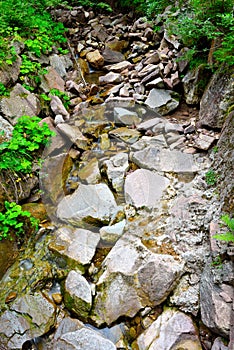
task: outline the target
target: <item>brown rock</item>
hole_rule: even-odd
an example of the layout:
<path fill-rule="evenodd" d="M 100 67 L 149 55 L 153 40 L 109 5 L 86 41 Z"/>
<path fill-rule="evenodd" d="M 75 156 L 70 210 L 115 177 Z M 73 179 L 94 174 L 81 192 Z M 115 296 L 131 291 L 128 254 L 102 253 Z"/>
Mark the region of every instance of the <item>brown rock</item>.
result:
<path fill-rule="evenodd" d="M 86 53 L 86 57 L 87 61 L 91 64 L 90 65 L 97 69 L 101 68 L 104 64 L 104 57 L 100 54 L 101 53 L 97 50 Z"/>
<path fill-rule="evenodd" d="M 109 49 L 111 48 L 106 47 L 104 51 L 102 51 L 102 56 L 104 57 L 104 61 L 111 64 L 113 63 L 117 63 L 123 61 L 124 61 L 125 58 L 123 54 L 120 52 Z"/>
<path fill-rule="evenodd" d="M 60 91 L 64 92 L 64 88 L 65 84 L 64 80 L 63 80 L 54 68 L 50 67 L 46 70 L 48 70 L 47 74 L 41 77 L 42 82 L 41 83 L 41 87 L 45 92 L 49 92 L 52 89 L 57 89 Z"/>

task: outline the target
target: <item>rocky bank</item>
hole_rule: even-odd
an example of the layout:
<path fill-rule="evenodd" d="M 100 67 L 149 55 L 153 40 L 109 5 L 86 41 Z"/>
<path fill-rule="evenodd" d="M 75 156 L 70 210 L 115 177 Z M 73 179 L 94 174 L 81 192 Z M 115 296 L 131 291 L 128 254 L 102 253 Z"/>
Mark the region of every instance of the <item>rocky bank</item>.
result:
<path fill-rule="evenodd" d="M 56 51 L 48 57 L 40 57 L 40 61 L 48 70 L 43 77 L 38 95 L 25 90 L 18 80 L 21 48 L 18 53 L 19 57 L 9 72 L 0 71 L 0 79 L 11 87 L 10 96 L 0 98 L 0 124 L 6 139 L 10 138 L 13 126 L 21 115 L 39 115 L 57 134 L 44 152 L 42 169 L 15 186 L 4 186 L 7 182 L 14 183 L 14 179 L 6 179 L 3 175 L 0 190 L 1 203 L 7 198 L 20 202 L 27 202 L 27 210 L 38 209 L 41 222 L 39 231 L 22 246 L 13 262 L 2 264 L 0 292 L 0 349 L 70 349 L 89 350 L 93 349 L 184 350 L 218 350 L 233 349 L 233 245 L 216 240 L 211 236 L 224 230 L 220 225 L 220 215 L 225 212 L 231 214 L 233 210 L 233 116 L 234 90 L 233 69 L 222 66 L 213 76 L 202 66 L 190 71 L 186 60 L 178 60 L 186 50 L 176 37 L 169 35 L 163 25 L 163 16 L 156 21 L 161 28 L 156 34 L 152 25 L 143 18 L 134 19 L 131 14 L 103 15 L 78 7 L 71 10 L 59 9 L 52 10 L 53 17 L 64 23 L 69 30 L 70 55 L 59 55 Z M 71 103 L 67 110 L 59 97 L 53 96 L 46 109 L 39 97 L 54 88 L 68 92 Z M 206 183 L 205 174 L 213 168 L 218 176 L 217 187 Z"/>

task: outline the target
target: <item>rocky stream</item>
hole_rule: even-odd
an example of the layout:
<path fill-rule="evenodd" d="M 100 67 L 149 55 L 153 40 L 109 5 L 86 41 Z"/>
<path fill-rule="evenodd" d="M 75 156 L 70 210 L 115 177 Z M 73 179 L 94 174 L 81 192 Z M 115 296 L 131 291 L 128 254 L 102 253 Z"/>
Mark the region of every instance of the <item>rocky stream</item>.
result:
<path fill-rule="evenodd" d="M 136 350 L 234 350 L 233 318 L 233 245 L 211 238 L 214 234 L 226 231 L 220 224 L 220 214 L 233 212 L 233 140 L 234 115 L 230 108 L 234 103 L 234 71 L 223 66 L 212 75 L 203 65 L 189 71 L 187 61 L 180 58 L 186 50 L 175 36 L 169 36 L 163 25 L 163 14 L 156 24 L 162 29 L 155 33 L 153 25 L 142 18 L 134 18 L 131 14 L 100 15 L 78 7 L 71 10 L 55 9 L 51 13 L 69 29 L 69 54 L 61 55 L 57 53 L 37 59 L 47 70 L 41 81 L 41 93 L 56 89 L 69 94 L 71 103 L 68 111 L 58 96 L 52 96 L 49 108 L 40 101 L 38 95 L 25 89 L 19 82 L 20 56 L 9 71 L 0 70 L 0 80 L 13 86 L 10 96 L 0 98 L 0 124 L 6 138 L 10 138 L 13 126 L 21 115 L 40 115 L 56 134 L 51 143 L 44 151 L 42 168 L 13 186 L 0 188 L 0 200 L 7 198 L 23 203 L 23 207 L 40 218 L 40 230 L 32 237 L 28 237 L 20 249 L 12 242 L 2 241 L 0 256 L 0 349 L 87 350 L 131 349 Z M 205 175 L 212 168 L 218 175 L 217 186 L 207 183 Z M 18 54 L 25 49 L 16 43 Z"/>

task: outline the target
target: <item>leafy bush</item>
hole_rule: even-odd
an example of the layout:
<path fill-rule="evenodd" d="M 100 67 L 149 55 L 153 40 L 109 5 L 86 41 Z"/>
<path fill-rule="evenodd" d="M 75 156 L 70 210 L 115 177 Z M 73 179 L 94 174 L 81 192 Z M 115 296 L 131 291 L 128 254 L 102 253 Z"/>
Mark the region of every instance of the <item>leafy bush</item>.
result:
<path fill-rule="evenodd" d="M 29 173 L 31 172 L 33 163 L 36 159 L 36 152 L 46 145 L 53 134 L 46 123 L 39 125 L 40 118 L 36 117 L 22 116 L 18 121 L 14 128 L 11 140 L 0 144 L 0 170 L 11 170 L 15 172 Z"/>
<path fill-rule="evenodd" d="M 36 230 L 38 227 L 38 220 L 31 216 L 31 214 L 27 211 L 23 211 L 21 206 L 15 203 L 16 202 L 11 202 L 5 201 L 5 211 L 0 213 L 0 240 L 4 239 L 8 239 L 12 240 L 14 234 L 18 237 L 22 236 L 27 230 Z"/>
<path fill-rule="evenodd" d="M 216 184 L 218 177 L 214 170 L 210 169 L 207 173 L 206 171 L 205 178 L 207 184 L 212 186 Z"/>
<path fill-rule="evenodd" d="M 227 226 L 230 231 L 226 232 L 223 234 L 218 234 L 213 236 L 213 238 L 217 238 L 216 239 L 228 242 L 234 242 L 234 219 L 229 217 L 229 215 L 224 215 L 221 217 L 221 221 Z"/>

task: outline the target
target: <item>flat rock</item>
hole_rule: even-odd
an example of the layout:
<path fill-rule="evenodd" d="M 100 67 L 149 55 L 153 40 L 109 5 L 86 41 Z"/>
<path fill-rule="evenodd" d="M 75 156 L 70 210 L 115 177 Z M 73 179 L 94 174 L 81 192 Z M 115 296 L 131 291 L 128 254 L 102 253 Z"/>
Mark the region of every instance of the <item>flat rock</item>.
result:
<path fill-rule="evenodd" d="M 170 112 L 176 109 L 179 105 L 179 95 L 176 93 L 169 90 L 158 89 L 154 88 L 150 92 L 148 97 L 145 102 L 146 105 L 150 108 L 156 112 L 160 113 L 162 115 L 168 114 Z"/>
<path fill-rule="evenodd" d="M 95 331 L 91 329 L 86 328 L 82 328 L 77 330 L 63 334 L 55 343 L 52 350 L 65 350 L 63 349 L 70 350 L 116 350 L 116 346 L 109 340 L 103 337 Z"/>
<path fill-rule="evenodd" d="M 105 104 L 109 107 L 115 107 L 130 108 L 135 106 L 135 102 L 134 98 L 130 97 L 109 97 L 105 100 Z"/>
<path fill-rule="evenodd" d="M 124 61 L 125 59 L 124 55 L 122 53 L 115 50 L 109 49 L 111 48 L 106 47 L 102 52 L 102 56 L 104 57 L 104 61 L 111 64 L 114 63 L 118 63 Z"/>
<path fill-rule="evenodd" d="M 49 243 L 49 249 L 61 257 L 70 265 L 76 264 L 81 267 L 90 263 L 95 253 L 97 246 L 99 242 L 100 238 L 99 234 L 91 231 L 79 228 L 67 227 L 64 226 L 55 231 L 54 239 Z"/>
<path fill-rule="evenodd" d="M 115 107 L 114 110 L 114 119 L 116 123 L 120 123 L 126 125 L 136 125 L 140 123 L 141 121 L 141 119 L 136 112 L 128 110 L 128 109 L 120 107 Z"/>
<path fill-rule="evenodd" d="M 197 148 L 203 150 L 207 150 L 211 147 L 215 140 L 215 137 L 209 136 L 210 135 L 200 134 L 198 138 L 195 140 L 194 145 Z"/>
<path fill-rule="evenodd" d="M 139 167 L 147 169 L 165 172 L 184 173 L 196 173 L 199 169 L 195 162 L 192 154 L 188 154 L 175 150 L 171 150 L 159 148 L 159 147 L 150 146 L 140 151 L 134 152 L 132 155 L 132 159 Z"/>
<path fill-rule="evenodd" d="M 121 62 L 111 65 L 105 66 L 105 70 L 106 69 L 109 71 L 116 72 L 114 73 L 119 73 L 128 68 L 132 66 L 132 64 L 128 61 L 121 61 Z"/>
<path fill-rule="evenodd" d="M 161 304 L 167 297 L 173 289 L 183 270 L 183 263 L 175 260 L 172 256 L 152 253 L 142 244 L 138 237 L 120 238 L 105 259 L 102 265 L 103 272 L 98 281 L 97 285 L 97 293 L 94 306 L 92 319 L 99 325 L 106 323 L 109 325 L 115 321 L 121 316 L 128 317 L 134 317 L 139 310 L 146 306 L 155 306 Z"/>
<path fill-rule="evenodd" d="M 162 176 L 158 175 L 151 171 L 143 169 L 138 169 L 132 173 L 127 176 L 125 182 L 125 198 L 126 202 L 131 204 L 138 208 L 141 207 L 153 208 L 157 206 L 158 201 L 162 196 L 164 190 L 166 189 L 170 182 L 167 178 Z"/>
<path fill-rule="evenodd" d="M 47 300 L 41 293 L 36 293 L 32 295 L 28 294 L 17 299 L 10 307 L 10 310 L 6 310 L 0 317 L 0 333 L 1 345 L 5 345 L 9 349 L 21 349 L 24 342 L 31 339 L 42 335 L 46 333 L 54 326 L 55 320 L 55 306 Z"/>
<path fill-rule="evenodd" d="M 149 328 L 140 335 L 137 340 L 138 350 L 164 350 L 173 349 L 188 350 L 186 349 L 195 350 L 203 350 L 195 327 L 193 323 L 191 318 L 183 313 L 172 309 L 168 309 L 161 314 L 157 319 L 157 320 L 152 323 Z"/>
<path fill-rule="evenodd" d="M 107 75 L 101 76 L 99 78 L 99 83 L 103 85 L 106 84 L 114 83 L 118 83 L 122 82 L 123 78 L 121 74 L 119 73 L 110 72 L 106 74 Z"/>
<path fill-rule="evenodd" d="M 76 314 L 79 318 L 86 319 L 92 306 L 92 297 L 91 286 L 83 276 L 77 271 L 71 270 L 68 275 L 65 281 L 64 292 L 64 303 L 68 310 Z"/>
<path fill-rule="evenodd" d="M 58 206 L 57 213 L 58 218 L 69 223 L 77 225 L 88 224 L 101 223 L 108 224 L 112 215 L 116 211 L 117 207 L 114 197 L 112 193 L 106 184 L 102 183 L 96 185 L 86 185 L 80 184 L 77 190 L 71 195 L 69 195 L 62 199 Z"/>
<path fill-rule="evenodd" d="M 64 81 L 59 74 L 54 68 L 50 66 L 50 67 L 47 68 L 47 73 L 41 77 L 41 87 L 45 92 L 49 92 L 52 89 L 56 89 L 64 93 L 65 83 Z"/>
<path fill-rule="evenodd" d="M 63 123 L 61 123 L 57 125 L 57 129 L 63 134 L 67 136 L 71 142 L 71 143 L 75 143 L 78 148 L 85 150 L 88 148 L 88 140 L 82 133 L 78 127 Z"/>
<path fill-rule="evenodd" d="M 130 129 L 126 127 L 122 127 L 115 129 L 110 132 L 109 133 L 110 136 L 115 136 L 113 137 L 118 138 L 123 141 L 127 143 L 133 144 L 134 143 L 138 140 L 140 136 L 140 132 L 134 129 Z"/>
<path fill-rule="evenodd" d="M 17 123 L 18 118 L 24 115 L 33 116 L 37 116 L 40 112 L 41 108 L 39 99 L 37 98 L 35 94 L 31 93 L 27 90 L 20 84 L 16 84 L 12 90 L 9 97 L 3 97 L 0 102 L 0 106 L 2 114 L 11 121 L 13 125 Z"/>

